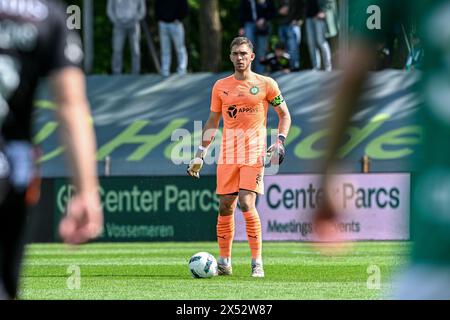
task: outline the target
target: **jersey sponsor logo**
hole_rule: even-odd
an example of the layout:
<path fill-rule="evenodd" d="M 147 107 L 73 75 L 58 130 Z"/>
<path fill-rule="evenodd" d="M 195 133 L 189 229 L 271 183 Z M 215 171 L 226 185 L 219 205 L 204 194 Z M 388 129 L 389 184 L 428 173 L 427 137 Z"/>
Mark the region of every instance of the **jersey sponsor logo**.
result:
<path fill-rule="evenodd" d="M 254 113 L 258 112 L 258 108 L 256 107 L 242 107 L 244 108 L 239 108 L 238 111 L 240 113 Z"/>
<path fill-rule="evenodd" d="M 256 113 L 260 110 L 256 107 L 247 107 L 237 108 L 236 105 L 233 105 L 228 107 L 227 112 L 230 118 L 231 118 L 235 119 L 239 113 Z"/>
<path fill-rule="evenodd" d="M 228 108 L 227 112 L 230 118 L 236 118 L 237 116 L 237 109 L 235 105 L 229 107 Z"/>

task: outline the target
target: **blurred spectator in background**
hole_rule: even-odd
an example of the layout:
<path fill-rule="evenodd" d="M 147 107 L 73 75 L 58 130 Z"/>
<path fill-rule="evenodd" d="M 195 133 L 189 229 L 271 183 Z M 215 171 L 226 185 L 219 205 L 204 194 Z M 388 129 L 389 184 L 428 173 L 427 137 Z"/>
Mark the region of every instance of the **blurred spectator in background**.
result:
<path fill-rule="evenodd" d="M 401 52 L 401 47 L 404 43 L 403 44 L 402 33 L 402 27 L 403 27 L 400 21 L 394 21 L 392 26 L 390 28 L 387 33 L 385 44 L 386 49 L 390 52 L 388 63 L 389 67 L 392 68 L 396 62 L 395 60 L 394 62 L 394 52 L 398 52 L 397 53 L 398 56 Z M 404 61 L 404 59 L 401 60 Z"/>
<path fill-rule="evenodd" d="M 385 42 L 380 42 L 375 45 L 375 47 L 376 51 L 374 59 L 374 65 L 372 69 L 374 71 L 380 71 L 391 67 L 392 58 L 392 54 L 388 47 L 386 46 Z"/>
<path fill-rule="evenodd" d="M 327 71 L 332 71 L 331 51 L 330 46 L 326 38 L 326 35 L 328 31 L 326 20 L 326 11 L 329 0 L 306 0 L 306 30 L 308 47 L 310 54 L 313 70 L 320 70 L 323 62 L 323 69 Z"/>
<path fill-rule="evenodd" d="M 188 58 L 185 42 L 185 31 L 182 21 L 188 14 L 188 5 L 187 0 L 156 0 L 155 9 L 155 15 L 158 22 L 161 53 L 161 74 L 164 76 L 169 76 L 172 58 L 172 54 L 171 41 L 174 45 L 178 63 L 177 72 L 180 75 L 185 74 L 187 70 Z"/>
<path fill-rule="evenodd" d="M 410 71 L 412 70 L 421 69 L 422 67 L 422 63 L 424 55 L 424 51 L 420 38 L 416 35 L 418 34 L 413 33 L 411 41 L 411 45 L 409 53 L 407 57 L 406 66 L 405 64 L 405 69 Z"/>
<path fill-rule="evenodd" d="M 285 46 L 283 42 L 278 42 L 275 46 L 275 51 L 267 54 L 267 55 L 260 59 L 260 63 L 265 66 L 269 66 L 269 73 L 273 73 L 281 71 L 288 74 L 291 70 L 291 59 L 290 55 L 286 51 Z"/>
<path fill-rule="evenodd" d="M 130 45 L 132 61 L 132 74 L 140 74 L 140 21 L 145 17 L 146 9 L 145 0 L 108 0 L 107 7 L 107 14 L 114 26 L 113 29 L 113 47 L 112 70 L 113 74 L 121 74 L 123 67 L 123 50 L 127 36 L 128 36 Z"/>
<path fill-rule="evenodd" d="M 300 55 L 301 31 L 301 26 L 303 22 L 304 6 L 304 0 L 280 0 L 280 6 L 278 11 L 279 15 L 279 38 L 286 45 L 286 49 L 290 57 L 291 61 L 290 70 L 300 70 Z"/>
<path fill-rule="evenodd" d="M 268 45 L 269 36 L 271 31 L 271 21 L 276 15 L 276 9 L 272 0 L 241 0 L 240 7 L 240 19 L 241 27 L 239 31 L 239 36 L 245 36 L 252 42 L 255 48 L 255 62 L 253 66 L 255 73 L 264 73 L 264 67 L 260 62 L 261 57 L 265 55 Z"/>
<path fill-rule="evenodd" d="M 325 21 L 327 26 L 325 34 L 326 38 L 330 38 L 334 37 L 338 35 L 339 27 L 339 21 L 338 6 L 336 0 L 321 0 L 323 3 L 322 7 L 324 11 L 325 15 Z"/>

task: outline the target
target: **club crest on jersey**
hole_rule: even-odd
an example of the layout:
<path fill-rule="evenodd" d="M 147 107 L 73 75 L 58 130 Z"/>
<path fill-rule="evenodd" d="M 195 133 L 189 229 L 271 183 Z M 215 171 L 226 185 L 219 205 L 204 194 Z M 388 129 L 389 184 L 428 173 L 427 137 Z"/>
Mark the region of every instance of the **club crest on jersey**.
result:
<path fill-rule="evenodd" d="M 258 87 L 256 86 L 252 86 L 254 87 L 250 88 L 250 93 L 253 95 L 257 95 L 259 92 L 260 91 Z"/>

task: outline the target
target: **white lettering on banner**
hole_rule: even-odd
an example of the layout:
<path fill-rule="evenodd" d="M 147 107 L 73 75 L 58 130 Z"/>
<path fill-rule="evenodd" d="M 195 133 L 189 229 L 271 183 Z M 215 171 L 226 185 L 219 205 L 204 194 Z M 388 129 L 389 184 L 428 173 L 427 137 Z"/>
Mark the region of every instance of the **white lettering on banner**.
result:
<path fill-rule="evenodd" d="M 335 176 L 332 193 L 345 214 L 336 225 L 336 229 L 348 240 L 409 240 L 410 188 L 410 174 L 352 174 Z M 312 219 L 314 211 L 323 200 L 324 192 L 320 184 L 321 175 L 284 175 L 265 177 L 265 195 L 260 198 L 257 207 L 261 220 L 263 231 L 263 239 L 269 241 L 277 240 L 302 241 L 310 241 L 314 239 L 314 233 Z M 244 221 L 241 214 L 236 214 L 236 240 L 244 241 L 247 239 Z"/>
<path fill-rule="evenodd" d="M 99 187 L 99 192 L 101 201 L 102 209 L 106 212 L 119 215 L 126 214 L 132 214 L 137 215 L 142 214 L 166 212 L 166 213 L 181 212 L 209 213 L 218 211 L 218 206 L 219 200 L 217 194 L 211 189 L 201 187 L 197 189 L 183 188 L 180 185 L 172 184 L 161 185 L 160 189 L 149 189 L 145 186 L 135 185 L 116 187 L 106 184 Z M 75 191 L 74 186 L 69 184 L 62 184 L 56 192 L 56 203 L 59 213 L 64 213 L 69 202 Z"/>

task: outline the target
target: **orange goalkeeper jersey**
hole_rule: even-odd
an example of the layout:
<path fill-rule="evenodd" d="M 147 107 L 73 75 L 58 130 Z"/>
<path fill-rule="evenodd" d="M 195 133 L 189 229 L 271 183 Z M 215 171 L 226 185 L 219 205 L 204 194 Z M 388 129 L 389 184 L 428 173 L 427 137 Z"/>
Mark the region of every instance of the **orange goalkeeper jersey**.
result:
<path fill-rule="evenodd" d="M 255 76 L 250 80 L 239 80 L 235 79 L 234 75 L 218 80 L 215 84 L 212 91 L 211 106 L 211 111 L 216 112 L 221 112 L 224 124 L 223 127 L 221 152 L 219 159 L 219 164 L 223 163 L 228 164 L 261 165 L 266 148 L 267 132 L 266 128 L 268 104 L 281 94 L 277 84 L 273 79 L 257 74 L 252 74 Z"/>

